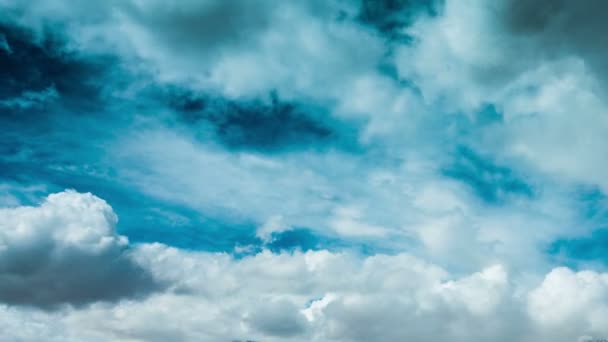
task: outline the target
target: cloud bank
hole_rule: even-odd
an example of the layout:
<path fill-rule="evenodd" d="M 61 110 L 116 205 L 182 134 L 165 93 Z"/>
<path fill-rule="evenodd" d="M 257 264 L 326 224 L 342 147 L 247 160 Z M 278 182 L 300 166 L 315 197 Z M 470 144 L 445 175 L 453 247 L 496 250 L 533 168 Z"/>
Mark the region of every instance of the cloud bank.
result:
<path fill-rule="evenodd" d="M 156 243 L 133 246 L 127 256 L 123 254 L 127 243 L 124 238 L 112 234 L 111 229 L 116 217 L 105 202 L 91 195 L 69 191 L 52 195 L 39 207 L 19 207 L 2 210 L 3 222 L 21 222 L 3 228 L 3 282 L 0 293 L 3 332 L 7 340 L 33 340 L 41 337 L 52 341 L 103 340 L 188 341 L 201 340 L 225 340 L 364 341 L 374 338 L 385 340 L 421 340 L 454 339 L 460 341 L 487 339 L 498 341 L 530 341 L 534 340 L 571 341 L 583 336 L 601 336 L 606 333 L 605 313 L 608 308 L 608 274 L 591 271 L 576 271 L 563 267 L 555 268 L 540 278 L 522 278 L 499 263 L 469 274 L 456 275 L 441 267 L 406 253 L 363 256 L 347 252 L 312 251 L 274 254 L 268 250 L 240 259 L 224 253 L 186 251 Z M 141 298 L 134 293 L 136 284 L 165 283 L 166 289 Z M 39 311 L 31 307 L 60 302 L 69 304 L 52 311 Z M 39 241 L 55 242 L 50 251 L 32 241 L 33 226 Z M 45 261 L 48 265 L 24 265 L 24 255 L 37 262 Z M 9 281 L 18 276 L 24 277 L 19 285 Z M 20 245 L 18 240 L 31 242 L 26 246 Z M 83 300 L 95 303 L 82 307 Z M 48 222 L 56 222 L 52 229 Z"/>

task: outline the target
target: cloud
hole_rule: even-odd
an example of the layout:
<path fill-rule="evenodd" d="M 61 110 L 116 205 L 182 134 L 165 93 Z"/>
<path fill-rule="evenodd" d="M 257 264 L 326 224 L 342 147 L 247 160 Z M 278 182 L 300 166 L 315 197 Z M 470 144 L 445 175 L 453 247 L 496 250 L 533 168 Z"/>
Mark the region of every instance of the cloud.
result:
<path fill-rule="evenodd" d="M 38 92 L 32 91 L 27 91 L 21 94 L 21 96 L 15 98 L 0 100 L 0 106 L 11 109 L 27 109 L 33 107 L 39 107 L 45 105 L 46 102 L 51 102 L 58 98 L 59 96 L 56 89 L 52 86 L 50 87 Z"/>
<path fill-rule="evenodd" d="M 457 277 L 434 265 L 407 254 L 362 257 L 347 253 L 332 253 L 325 251 L 285 254 L 274 254 L 267 251 L 240 259 L 223 254 L 184 251 L 157 244 L 139 246 L 135 251 L 137 262 L 157 277 L 171 284 L 168 290 L 140 299 L 132 299 L 114 303 L 96 303 L 86 307 L 68 308 L 52 312 L 13 307 L 0 306 L 1 328 L 14 327 L 25 322 L 36 322 L 36 328 L 6 330 L 8 342 L 36 334 L 51 340 L 68 341 L 83 339 L 98 340 L 194 341 L 204 339 L 210 341 L 236 340 L 299 341 L 365 341 L 371 338 L 428 341 L 444 338 L 459 341 L 489 339 L 496 341 L 531 341 L 546 338 L 560 342 L 572 341 L 585 335 L 601 336 L 606 333 L 602 319 L 608 307 L 602 298 L 605 294 L 604 274 L 586 271 L 577 273 L 565 268 L 553 269 L 540 283 L 511 275 L 502 265 L 489 265 L 478 272 Z M 162 325 L 149 323 L 162 320 Z"/>
<path fill-rule="evenodd" d="M 0 35 L 0 47 L 3 51 L 4 49 L 4 53 L 11 54 L 12 52 L 12 50 L 4 34 Z"/>
<path fill-rule="evenodd" d="M 608 333 L 606 317 L 608 310 L 608 274 L 591 271 L 583 271 L 575 272 L 567 268 L 555 268 L 546 276 L 541 285 L 529 294 L 528 309 L 532 318 L 547 330 L 556 334 L 574 334 L 578 332 L 584 332 L 597 336 L 604 336 Z"/>
<path fill-rule="evenodd" d="M 78 51 L 86 54 L 110 51 L 130 64 L 139 63 L 143 72 L 154 76 L 156 81 L 182 84 L 197 90 L 224 95 L 230 98 L 264 98 L 274 91 L 282 100 L 313 99 L 324 103 L 347 102 L 357 81 L 377 74 L 376 69 L 385 51 L 383 37 L 372 30 L 362 26 L 355 20 L 359 10 L 357 3 L 334 1 L 313 1 L 306 3 L 289 3 L 266 0 L 253 5 L 246 1 L 226 2 L 214 0 L 202 2 L 187 1 L 169 5 L 158 0 L 144 5 L 136 1 L 117 2 L 113 1 L 98 5 L 79 4 L 73 8 L 62 3 L 45 2 L 35 11 L 26 11 L 17 4 L 3 4 L 10 22 L 14 22 L 44 33 L 40 27 L 50 26 L 68 39 L 68 51 Z M 221 31 L 217 31 L 216 22 L 223 22 Z M 362 43 L 366 49 L 359 49 Z M 369 93 L 367 97 L 377 96 Z"/>
<path fill-rule="evenodd" d="M 607 179 L 599 173 L 598 160 L 604 160 L 601 151 L 606 149 L 605 135 L 606 89 L 605 61 L 606 52 L 597 32 L 603 32 L 606 28 L 595 12 L 598 7 L 587 4 L 571 4 L 565 1 L 501 1 L 489 3 L 475 0 L 465 1 L 446 1 L 437 16 L 420 16 L 406 31 L 414 37 L 413 44 L 397 46 L 394 61 L 400 76 L 412 81 L 419 89 L 426 103 L 441 112 L 465 114 L 476 125 L 468 134 L 476 136 L 474 145 L 485 153 L 507 160 L 529 173 L 541 171 L 546 177 L 556 177 L 563 183 L 580 183 L 597 185 L 606 191 Z M 493 124 L 480 125 L 483 113 L 489 105 L 499 114 Z M 571 162 L 574 155 L 577 161 Z"/>
<path fill-rule="evenodd" d="M 158 287 L 151 277 L 131 260 L 127 238 L 115 234 L 114 230 L 117 219 L 110 206 L 104 201 L 90 194 L 80 194 L 73 191 L 50 195 L 39 207 L 17 207 L 0 209 L 0 301 L 10 304 L 50 307 L 62 304 L 70 304 L 79 305 L 95 301 L 112 300 L 146 294 Z"/>
<path fill-rule="evenodd" d="M 548 1 L 540 0 L 530 1 L 508 0 L 502 2 L 500 17 L 507 33 L 521 40 L 528 40 L 529 45 L 525 46 L 528 60 L 534 58 L 532 50 L 541 51 L 545 58 L 557 58 L 570 55 L 582 58 L 603 83 L 606 79 L 606 58 L 608 51 L 602 42 L 601 35 L 608 30 L 608 26 L 599 13 L 608 8 L 604 2 L 585 3 L 564 1 Z M 537 62 L 543 61 L 536 58 Z"/>
<path fill-rule="evenodd" d="M 85 54 L 68 48 L 69 41 L 59 33 L 52 30 L 38 37 L 30 27 L 17 25 L 4 18 L 0 18 L 0 26 L 5 42 L 11 46 L 11 54 L 4 53 L 0 54 L 0 76 L 7 81 L 0 85 L 0 105 L 9 113 L 47 113 L 61 105 L 68 113 L 75 110 L 81 113 L 99 109 L 102 96 L 106 69 L 104 63 L 110 62 L 111 58 L 103 57 L 92 52 Z M 12 119 L 17 122 L 26 120 L 21 117 Z"/>
<path fill-rule="evenodd" d="M 0 210 L 0 327 L 9 340 L 166 341 L 367 341 L 371 340 L 456 341 L 569 341 L 606 334 L 606 275 L 577 259 L 564 266 L 559 252 L 574 242 L 596 237 L 604 219 L 588 213 L 580 188 L 608 189 L 603 153 L 606 149 L 604 50 L 588 32 L 602 32 L 605 28 L 589 7 L 564 2 L 452 0 L 435 2 L 391 1 L 224 2 L 107 1 L 102 3 L 43 1 L 32 10 L 19 3 L 0 0 L 0 22 L 10 54 L 0 50 L 2 75 L 9 81 L 0 86 L 2 104 L 11 111 L 1 119 L 8 127 L 0 145 L 0 203 L 8 208 Z M 42 198 L 49 192 L 71 187 L 107 198 L 115 209 L 94 195 L 68 191 Z M 115 211 L 122 216 L 117 228 Z"/>
<path fill-rule="evenodd" d="M 183 125 L 185 129 L 195 132 L 196 137 L 202 141 L 215 141 L 228 149 L 258 151 L 265 153 L 282 153 L 300 150 L 322 150 L 331 148 L 336 149 L 355 150 L 358 144 L 357 137 L 358 125 L 353 122 L 331 117 L 326 109 L 310 104 L 284 102 L 271 93 L 270 100 L 230 100 L 217 96 L 210 96 L 200 92 L 170 86 L 157 91 L 163 99 L 158 105 L 167 106 L 175 111 L 176 121 Z"/>
<path fill-rule="evenodd" d="M 355 155 L 332 152 L 320 153 L 300 152 L 283 155 L 266 155 L 249 152 L 228 152 L 165 129 L 144 131 L 127 137 L 113 148 L 114 165 L 137 165 L 117 171 L 117 178 L 147 195 L 190 208 L 238 227 L 240 222 L 253 222 L 250 236 L 255 236 L 255 227 L 262 227 L 274 217 L 282 216 L 280 225 L 266 227 L 271 231 L 288 227 L 308 228 L 318 236 L 338 239 L 352 246 L 366 245 L 387 251 L 414 250 L 431 260 L 471 271 L 486 259 L 528 268 L 532 263 L 539 267 L 548 261 L 544 248 L 559 238 L 582 236 L 590 232 L 590 225 L 578 213 L 578 200 L 567 187 L 546 187 L 544 183 L 534 183 L 541 191 L 532 196 L 509 193 L 500 204 L 486 200 L 466 183 L 446 177 L 437 162 L 413 159 L 392 163 L 379 162 L 373 166 Z M 509 172 L 499 168 L 495 176 L 491 164 L 472 171 L 474 181 L 484 184 L 486 178 L 511 179 Z M 260 230 L 259 237 L 273 237 Z"/>
<path fill-rule="evenodd" d="M 183 250 L 156 243 L 128 247 L 126 239 L 114 233 L 116 216 L 106 202 L 92 195 L 67 191 L 49 196 L 40 206 L 7 208 L 0 210 L 2 250 L 0 298 L 0 326 L 7 342 L 39 338 L 52 341 L 104 340 L 189 341 L 261 340 L 274 341 L 366 341 L 372 338 L 387 340 L 424 340 L 450 339 L 456 341 L 487 339 L 498 341 L 531 341 L 541 339 L 564 342 L 587 336 L 602 336 L 607 333 L 603 319 L 607 309 L 608 275 L 592 271 L 574 271 L 563 267 L 552 269 L 544 276 L 533 271 L 512 272 L 505 265 L 488 260 L 476 271 L 457 274 L 409 253 L 364 255 L 349 252 L 299 251 L 274 253 L 264 249 L 257 254 L 236 258 L 230 254 Z M 41 310 L 53 305 L 56 310 Z M 63 302 L 76 305 L 57 306 Z"/>
<path fill-rule="evenodd" d="M 303 315 L 299 311 L 298 307 L 289 301 L 279 301 L 260 304 L 259 309 L 244 318 L 245 323 L 250 325 L 256 330 L 266 335 L 288 338 L 294 336 L 302 336 L 308 327 L 308 323 Z"/>

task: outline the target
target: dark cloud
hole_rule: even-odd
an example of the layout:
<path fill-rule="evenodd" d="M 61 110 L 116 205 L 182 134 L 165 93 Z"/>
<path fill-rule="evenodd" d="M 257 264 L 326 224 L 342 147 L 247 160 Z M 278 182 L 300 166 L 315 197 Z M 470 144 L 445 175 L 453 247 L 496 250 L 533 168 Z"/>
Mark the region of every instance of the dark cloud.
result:
<path fill-rule="evenodd" d="M 300 335 L 304 333 L 308 327 L 308 323 L 303 315 L 299 312 L 299 308 L 287 301 L 279 301 L 275 302 L 269 302 L 261 303 L 256 310 L 246 321 L 257 330 L 267 335 L 287 338 Z"/>
<path fill-rule="evenodd" d="M 146 271 L 131 261 L 127 255 L 127 251 L 112 251 L 96 255 L 90 255 L 82 252 L 77 249 L 57 249 L 56 247 L 43 245 L 10 253 L 4 253 L 0 262 L 0 301 L 11 305 L 28 305 L 46 308 L 52 308 L 62 304 L 81 305 L 97 301 L 114 301 L 125 298 L 140 297 L 154 291 L 162 288 Z"/>
<path fill-rule="evenodd" d="M 443 173 L 447 176 L 462 182 L 467 185 L 480 197 L 485 201 L 495 203 L 499 203 L 511 196 L 519 196 L 530 197 L 534 194 L 532 186 L 528 184 L 517 176 L 510 168 L 503 166 L 494 164 L 491 160 L 484 158 L 469 148 L 465 147 L 459 147 L 455 153 L 455 157 L 452 164 L 443 169 Z"/>
<path fill-rule="evenodd" d="M 601 32 L 605 32 L 608 28 L 608 24 L 603 18 L 603 14 L 608 8 L 606 1 L 596 0 L 571 1 L 565 0 L 504 0 L 502 5 L 506 27 L 516 33 L 538 35 L 548 39 L 552 38 L 565 44 L 587 45 L 592 41 L 601 42 Z M 576 36 L 583 39 L 577 41 L 571 40 Z M 584 37 L 583 33 L 595 33 Z M 555 35 L 560 34 L 565 34 L 560 38 Z"/>
<path fill-rule="evenodd" d="M 151 275 L 132 260 L 127 240 L 115 233 L 116 216 L 106 202 L 90 194 L 82 194 L 70 191 L 49 196 L 40 206 L 0 209 L 0 240 L 2 244 L 0 251 L 0 302 L 16 305 L 27 305 L 50 308 L 63 304 L 81 305 L 97 301 L 113 301 L 123 298 L 138 297 L 163 288 Z"/>
<path fill-rule="evenodd" d="M 362 0 L 359 16 L 359 20 L 364 23 L 374 27 L 384 34 L 388 35 L 389 38 L 398 39 L 409 41 L 410 37 L 404 32 L 405 28 L 412 24 L 419 15 L 436 15 L 440 9 L 442 0 Z"/>
<path fill-rule="evenodd" d="M 271 96 L 271 100 L 229 100 L 224 98 L 195 93 L 182 89 L 173 88 L 165 93 L 169 106 L 175 110 L 181 121 L 197 132 L 198 136 L 204 140 L 212 138 L 228 148 L 238 150 L 254 150 L 264 152 L 271 152 L 333 148 L 352 150 L 358 149 L 356 139 L 358 128 L 355 123 L 337 120 L 328 115 L 326 109 L 280 101 L 275 95 Z"/>
<path fill-rule="evenodd" d="M 149 37 L 152 41 L 163 42 L 158 47 L 163 47 L 169 50 L 180 51 L 180 54 L 201 54 L 218 53 L 222 48 L 239 44 L 245 44 L 259 32 L 265 29 L 269 26 L 272 13 L 273 3 L 265 0 L 254 2 L 243 0 L 235 1 L 184 1 L 179 5 L 171 4 L 161 1 L 154 1 L 144 4 L 127 1 L 123 3 L 125 14 L 129 16 L 133 24 L 146 30 Z"/>
<path fill-rule="evenodd" d="M 608 9 L 608 2 L 599 0 L 570 1 L 566 0 L 503 0 L 487 6 L 489 18 L 493 24 L 490 29 L 496 40 L 500 42 L 500 47 L 504 48 L 503 55 L 512 57 L 505 59 L 502 65 L 482 70 L 477 75 L 480 80 L 499 83 L 515 76 L 520 72 L 538 67 L 543 63 L 569 57 L 581 58 L 606 87 L 608 79 L 608 44 L 604 38 L 608 31 L 608 24 L 604 15 Z"/>
<path fill-rule="evenodd" d="M 552 55 L 573 55 L 584 59 L 590 66 L 594 72 L 598 73 L 604 82 L 608 81 L 608 42 L 604 38 L 608 32 L 608 22 L 605 18 L 605 14 L 608 10 L 608 2 L 597 0 L 571 1 L 563 0 L 552 1 L 535 0 L 531 1 L 514 0 L 506 2 L 505 21 L 507 29 L 515 35 L 527 35 L 534 43 L 533 49 L 536 53 Z"/>
<path fill-rule="evenodd" d="M 6 43 L 10 46 L 10 52 L 4 50 L 0 52 L 0 78 L 4 80 L 0 85 L 0 98 L 5 105 L 4 116 L 11 113 L 5 109 L 12 102 L 16 104 L 9 107 L 12 111 L 46 114 L 58 104 L 83 114 L 100 109 L 105 71 L 117 61 L 109 56 L 80 56 L 74 52 L 69 52 L 65 47 L 65 43 L 60 33 L 49 29 L 40 37 L 29 30 L 5 23 L 0 23 L 0 31 L 4 35 Z M 17 105 L 19 100 L 26 101 L 39 102 L 40 106 Z M 44 103 L 47 96 L 48 103 Z"/>

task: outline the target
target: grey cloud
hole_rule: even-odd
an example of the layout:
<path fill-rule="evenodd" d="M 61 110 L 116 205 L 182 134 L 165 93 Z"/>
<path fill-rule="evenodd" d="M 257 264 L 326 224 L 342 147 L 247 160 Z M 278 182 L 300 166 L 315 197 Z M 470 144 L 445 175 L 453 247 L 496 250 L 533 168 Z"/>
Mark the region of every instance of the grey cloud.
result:
<path fill-rule="evenodd" d="M 360 11 L 358 17 L 363 23 L 371 25 L 390 38 L 399 38 L 408 40 L 409 37 L 405 34 L 405 28 L 413 23 L 417 17 L 421 15 L 438 14 L 442 1 L 438 0 L 362 0 L 360 3 Z"/>
<path fill-rule="evenodd" d="M 133 20 L 133 24 L 145 29 L 149 38 L 160 43 L 159 48 L 177 51 L 181 54 L 196 54 L 207 55 L 224 46 L 233 46 L 246 44 L 260 32 L 269 26 L 273 8 L 277 6 L 277 2 L 265 0 L 253 2 L 245 0 L 231 1 L 223 1 L 210 0 L 206 1 L 185 1 L 178 4 L 161 1 L 153 1 L 144 3 L 124 2 L 124 13 Z"/>
<path fill-rule="evenodd" d="M 169 87 L 161 92 L 161 97 L 165 98 L 160 105 L 166 105 L 175 110 L 178 121 L 186 125 L 186 129 L 192 130 L 201 141 L 215 140 L 230 150 L 255 150 L 269 153 L 276 152 L 289 152 L 301 150 L 321 150 L 331 148 L 355 151 L 358 147 L 357 137 L 359 128 L 357 123 L 332 117 L 327 110 L 308 104 L 286 102 L 271 94 L 271 100 L 231 100 L 220 97 L 190 91 L 176 87 Z"/>
<path fill-rule="evenodd" d="M 140 246 L 135 252 L 144 267 L 192 290 L 187 294 L 170 291 L 155 294 L 142 300 L 125 301 L 118 305 L 94 305 L 60 313 L 46 312 L 35 316 L 41 336 L 50 336 L 49 330 L 65 327 L 58 335 L 64 340 L 91 340 L 90 335 L 102 340 L 245 341 L 408 341 L 547 341 L 570 342 L 585 334 L 600 336 L 606 333 L 605 315 L 608 284 L 606 274 L 588 271 L 575 272 L 564 268 L 557 268 L 533 281 L 516 275 L 509 275 L 503 267 L 498 265 L 487 267 L 479 272 L 460 276 L 451 275 L 434 265 L 405 254 L 395 255 L 357 256 L 346 253 L 331 253 L 327 251 L 286 254 L 274 254 L 266 251 L 254 256 L 238 259 L 222 254 L 183 251 L 156 244 Z M 21 307 L 11 312 L 0 306 L 0 328 L 17 324 L 25 314 Z M 28 331 L 18 330 L 7 337 L 20 336 Z M 577 301 L 575 293 L 583 297 Z"/>
<path fill-rule="evenodd" d="M 446 103 L 446 111 L 463 110 L 469 112 L 480 110 L 483 105 L 499 103 L 509 85 L 531 72 L 570 59 L 579 59 L 606 87 L 608 47 L 602 38 L 608 27 L 603 17 L 607 4 L 600 1 L 580 1 L 504 0 L 493 2 L 472 0 L 468 1 L 446 1 L 439 15 L 433 18 L 421 18 L 407 31 L 415 37 L 414 47 L 401 46 L 400 51 L 408 51 L 399 55 L 396 61 L 403 77 L 412 79 L 422 90 L 425 97 L 433 99 L 443 98 Z M 577 74 L 581 71 L 570 70 Z"/>
<path fill-rule="evenodd" d="M 131 259 L 128 244 L 125 238 L 118 235 L 114 232 L 116 217 L 109 206 L 102 200 L 89 194 L 81 194 L 70 191 L 49 196 L 39 207 L 20 207 L 0 209 L 0 301 L 8 304 L 40 306 L 46 308 L 52 308 L 62 304 L 80 305 L 96 301 L 112 301 L 127 297 L 141 296 L 160 288 L 159 284 L 144 270 Z"/>
<path fill-rule="evenodd" d="M 109 79 L 107 71 L 113 67 L 114 72 L 120 70 L 115 59 L 106 55 L 75 52 L 69 48 L 70 43 L 57 29 L 42 33 L 37 33 L 29 27 L 3 21 L 0 17 L 0 29 L 11 48 L 11 54 L 0 53 L 0 77 L 5 80 L 0 86 L 0 106 L 8 109 L 12 112 L 47 113 L 54 109 L 60 108 L 81 114 L 97 111 L 102 107 L 102 99 L 106 90 L 104 87 Z M 14 116 L 18 119 L 12 122 L 26 121 L 30 116 Z M 117 91 L 120 87 L 115 81 L 113 91 Z"/>
<path fill-rule="evenodd" d="M 608 45 L 604 38 L 608 32 L 608 23 L 605 19 L 605 14 L 608 10 L 608 3 L 600 0 L 571 1 L 563 0 L 534 0 L 530 1 L 522 0 L 506 0 L 503 5 L 502 22 L 508 33 L 522 39 L 531 40 L 529 58 L 533 58 L 545 55 L 550 58 L 562 55 L 572 55 L 580 57 L 590 64 L 595 71 L 601 74 L 605 82 L 608 75 Z"/>
<path fill-rule="evenodd" d="M 299 311 L 297 307 L 291 302 L 278 300 L 280 301 L 260 303 L 257 308 L 246 320 L 254 329 L 267 335 L 282 337 L 290 337 L 300 335 L 304 333 L 308 327 L 308 323 L 303 315 Z"/>
<path fill-rule="evenodd" d="M 521 73 L 538 67 L 544 63 L 569 57 L 580 58 L 585 61 L 594 72 L 600 75 L 605 87 L 608 75 L 608 45 L 603 37 L 608 33 L 608 24 L 604 15 L 608 9 L 608 3 L 600 0 L 573 1 L 563 0 L 503 0 L 479 6 L 486 12 L 489 25 L 486 32 L 477 34 L 489 34 L 493 36 L 494 46 L 479 45 L 477 49 L 498 49 L 493 52 L 505 55 L 505 59 L 499 59 L 499 64 L 489 68 L 477 67 L 477 78 L 481 81 L 496 84 L 514 79 Z"/>
<path fill-rule="evenodd" d="M 185 251 L 158 244 L 144 244 L 134 249 L 133 254 L 139 264 L 154 275 L 169 281 L 174 287 L 141 299 L 124 301 L 119 304 L 103 303 L 52 312 L 0 305 L 0 327 L 7 341 L 32 340 L 32 336 L 53 341 L 128 341 L 135 340 L 158 341 L 227 341 L 231 340 L 280 341 L 434 341 L 441 340 L 464 341 L 490 340 L 495 341 L 575 341 L 584 334 L 599 336 L 607 333 L 606 316 L 608 292 L 608 274 L 589 271 L 576 272 L 565 268 L 557 268 L 530 280 L 529 275 L 509 274 L 501 264 L 487 267 L 478 272 L 457 276 L 427 262 L 407 254 L 365 256 L 324 251 L 275 254 L 265 251 L 254 256 L 238 259 L 225 254 Z M 188 289 L 187 293 L 175 291 L 180 287 Z"/>

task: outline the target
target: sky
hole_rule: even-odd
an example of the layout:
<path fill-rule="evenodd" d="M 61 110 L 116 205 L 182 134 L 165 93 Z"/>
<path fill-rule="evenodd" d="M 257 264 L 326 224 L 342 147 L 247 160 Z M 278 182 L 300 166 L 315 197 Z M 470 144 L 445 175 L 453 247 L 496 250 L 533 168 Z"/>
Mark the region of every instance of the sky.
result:
<path fill-rule="evenodd" d="M 0 340 L 8 342 L 49 341 L 234 341 L 404 341 L 589 342 L 608 338 L 608 90 L 608 26 L 605 1 L 529 0 L 181 0 L 36 1 L 0 0 Z"/>

